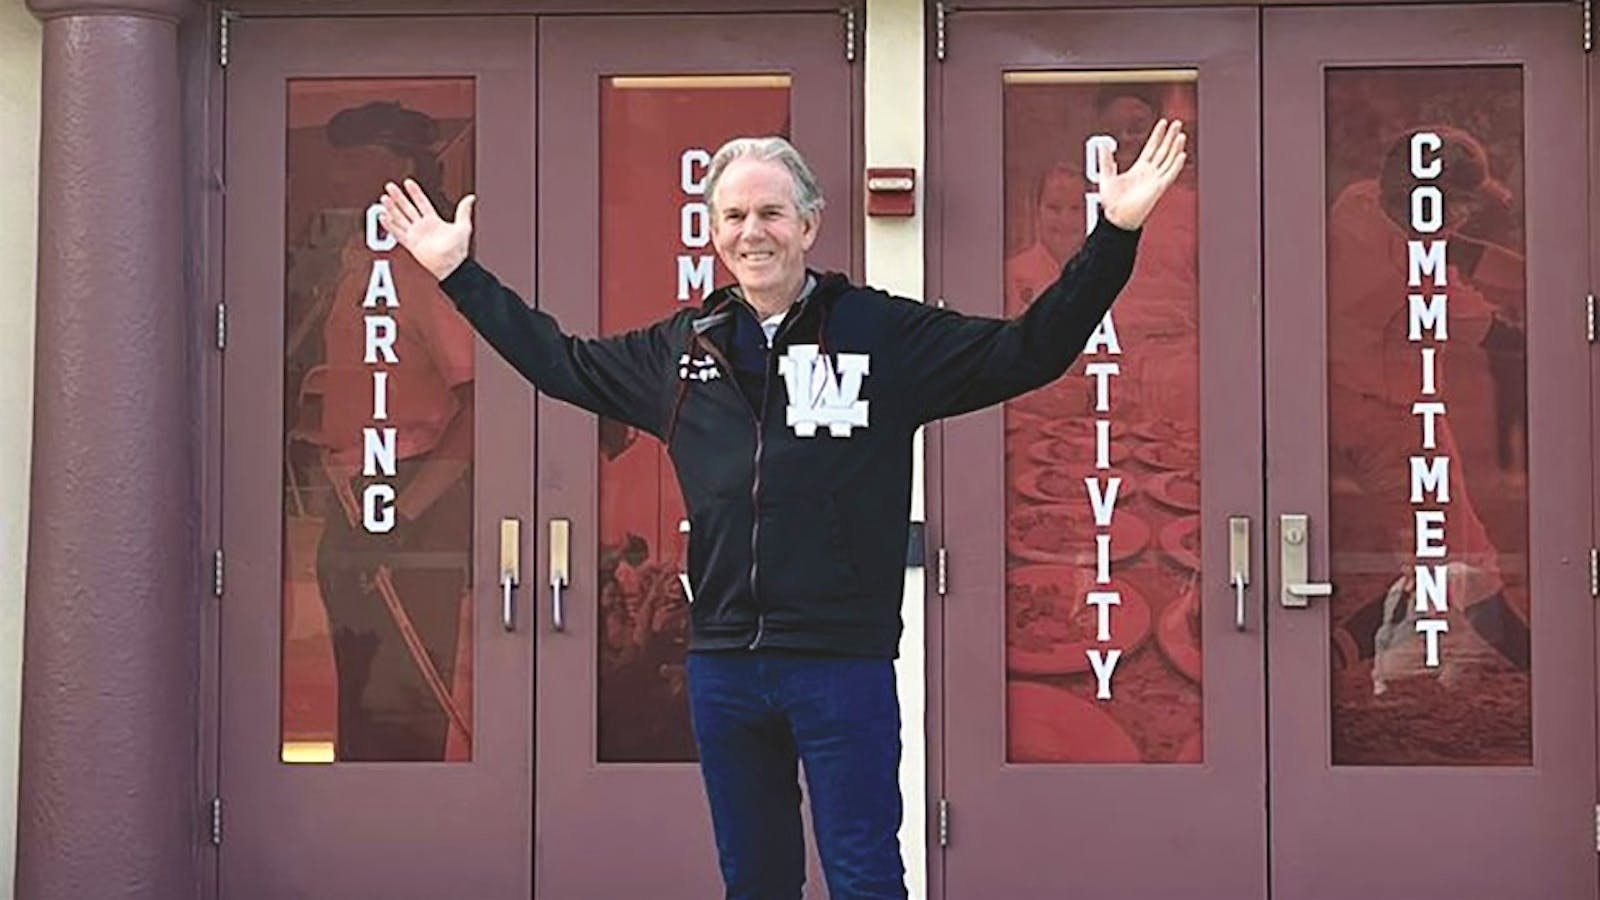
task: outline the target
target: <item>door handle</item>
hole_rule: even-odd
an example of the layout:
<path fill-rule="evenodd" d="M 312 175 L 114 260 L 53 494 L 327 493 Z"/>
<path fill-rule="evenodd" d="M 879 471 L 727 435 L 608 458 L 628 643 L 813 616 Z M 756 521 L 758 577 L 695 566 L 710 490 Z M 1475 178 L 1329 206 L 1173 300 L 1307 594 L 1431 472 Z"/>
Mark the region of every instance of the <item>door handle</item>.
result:
<path fill-rule="evenodd" d="M 565 617 L 563 591 L 569 583 L 570 519 L 552 519 L 550 523 L 549 546 L 549 581 L 552 593 L 552 629 L 559 632 L 565 631 Z"/>
<path fill-rule="evenodd" d="M 1246 589 L 1249 583 L 1251 549 L 1250 544 L 1250 519 L 1246 516 L 1229 516 L 1229 535 L 1230 581 L 1235 593 L 1235 613 L 1234 622 L 1236 631 L 1246 631 Z"/>
<path fill-rule="evenodd" d="M 515 631 L 514 589 L 520 583 L 520 520 L 513 517 L 503 518 L 500 524 L 500 582 L 502 590 L 502 622 L 505 632 Z"/>
<path fill-rule="evenodd" d="M 686 602 L 692 605 L 694 599 L 689 576 L 687 571 L 680 571 L 678 574 L 679 581 L 683 589 Z M 690 521 L 686 518 L 680 520 L 679 527 L 679 532 L 687 536 L 691 531 Z M 685 554 L 685 569 L 687 564 L 687 557 Z"/>
<path fill-rule="evenodd" d="M 1306 608 L 1309 604 L 1309 598 L 1330 596 L 1333 592 L 1333 584 L 1325 582 L 1312 582 L 1308 580 L 1309 564 L 1309 543 L 1308 516 L 1301 514 L 1284 514 L 1280 516 L 1281 566 L 1282 589 L 1280 597 L 1280 604 L 1286 608 Z"/>

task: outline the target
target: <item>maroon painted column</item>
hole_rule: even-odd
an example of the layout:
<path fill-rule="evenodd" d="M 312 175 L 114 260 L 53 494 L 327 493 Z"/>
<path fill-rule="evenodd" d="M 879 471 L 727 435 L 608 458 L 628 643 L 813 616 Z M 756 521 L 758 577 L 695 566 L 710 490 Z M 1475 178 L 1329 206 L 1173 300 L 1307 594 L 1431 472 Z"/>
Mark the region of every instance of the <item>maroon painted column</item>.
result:
<path fill-rule="evenodd" d="M 198 602 L 196 443 L 189 330 L 197 326 L 183 287 L 182 173 L 178 22 L 193 6 L 192 0 L 27 0 L 44 23 L 35 409 L 24 643 L 16 895 L 34 900 L 98 897 L 180 899 L 198 896 L 202 833 L 198 776 Z"/>

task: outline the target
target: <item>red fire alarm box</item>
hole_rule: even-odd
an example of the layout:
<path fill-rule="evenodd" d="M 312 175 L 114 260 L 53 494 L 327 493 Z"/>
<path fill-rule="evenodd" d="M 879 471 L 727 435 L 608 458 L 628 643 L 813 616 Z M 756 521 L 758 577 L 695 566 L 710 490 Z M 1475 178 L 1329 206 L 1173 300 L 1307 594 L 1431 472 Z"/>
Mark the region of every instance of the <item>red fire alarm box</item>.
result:
<path fill-rule="evenodd" d="M 911 168 L 869 168 L 866 174 L 867 212 L 869 216 L 912 216 L 915 212 L 915 170 Z"/>

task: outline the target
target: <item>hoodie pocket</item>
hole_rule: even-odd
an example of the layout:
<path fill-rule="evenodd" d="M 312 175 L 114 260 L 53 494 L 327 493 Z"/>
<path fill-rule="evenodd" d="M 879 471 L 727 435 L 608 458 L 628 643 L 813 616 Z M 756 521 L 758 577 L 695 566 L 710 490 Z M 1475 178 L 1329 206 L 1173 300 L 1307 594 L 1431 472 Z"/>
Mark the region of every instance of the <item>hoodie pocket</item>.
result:
<path fill-rule="evenodd" d="M 807 606 L 845 600 L 860 592 L 860 579 L 852 560 L 841 515 L 832 494 L 822 491 L 813 495 L 776 500 L 764 513 L 762 520 L 761 550 L 762 570 L 760 581 L 763 593 L 779 605 L 803 604 Z"/>

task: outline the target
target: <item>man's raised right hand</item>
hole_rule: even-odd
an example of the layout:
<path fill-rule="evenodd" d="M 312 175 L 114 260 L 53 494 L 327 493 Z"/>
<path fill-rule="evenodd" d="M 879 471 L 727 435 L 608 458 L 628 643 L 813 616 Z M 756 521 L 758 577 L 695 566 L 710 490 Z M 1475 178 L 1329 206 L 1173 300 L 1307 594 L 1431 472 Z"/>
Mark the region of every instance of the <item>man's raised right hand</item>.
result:
<path fill-rule="evenodd" d="M 416 182 L 409 178 L 404 180 L 404 190 L 392 182 L 386 183 L 384 195 L 380 199 L 383 210 L 378 220 L 418 262 L 438 279 L 442 280 L 457 268 L 466 257 L 469 251 L 475 195 L 468 194 L 459 202 L 453 222 L 446 222 L 437 213 L 426 194 Z"/>

